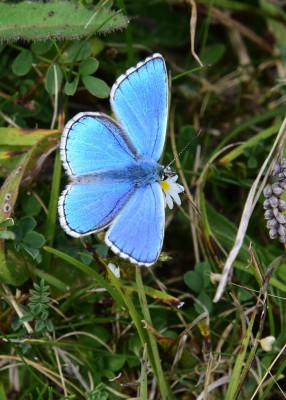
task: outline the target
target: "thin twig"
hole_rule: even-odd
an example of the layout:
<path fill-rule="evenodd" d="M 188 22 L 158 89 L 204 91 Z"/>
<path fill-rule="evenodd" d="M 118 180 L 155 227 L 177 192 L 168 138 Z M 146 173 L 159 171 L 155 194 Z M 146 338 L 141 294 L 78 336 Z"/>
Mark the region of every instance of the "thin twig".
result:
<path fill-rule="evenodd" d="M 195 37 L 197 18 L 197 11 L 196 2 L 193 0 L 189 0 L 189 2 L 191 6 L 192 12 L 191 11 L 190 28 L 190 34 L 191 48 L 191 52 L 193 56 L 202 68 L 204 66 L 197 54 L 196 55 L 195 48 Z"/>

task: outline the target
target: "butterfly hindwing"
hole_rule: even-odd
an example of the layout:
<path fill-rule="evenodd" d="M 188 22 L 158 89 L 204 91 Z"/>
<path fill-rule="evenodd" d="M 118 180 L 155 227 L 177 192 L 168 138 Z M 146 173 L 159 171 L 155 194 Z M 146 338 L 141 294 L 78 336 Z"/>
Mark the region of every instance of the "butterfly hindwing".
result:
<path fill-rule="evenodd" d="M 149 157 L 158 161 L 162 153 L 165 137 L 167 122 L 168 100 L 168 85 L 167 74 L 164 59 L 160 54 L 155 54 L 139 64 L 135 67 L 131 68 L 116 81 L 112 88 L 110 97 L 112 108 L 117 117 L 118 121 L 122 124 L 134 146 L 140 155 Z"/>
<path fill-rule="evenodd" d="M 123 258 L 127 258 L 132 262 L 141 265 L 150 266 L 156 261 L 160 253 L 162 245 L 164 233 L 165 210 L 163 194 L 160 184 L 156 182 L 137 189 L 132 195 L 122 210 L 109 229 L 106 235 L 105 240 L 108 246 L 116 253 Z"/>
<path fill-rule="evenodd" d="M 76 182 L 69 185 L 60 197 L 58 205 L 61 225 L 66 232 L 72 236 L 78 237 L 96 232 L 110 225 L 132 195 L 134 190 L 132 184 L 127 182 L 123 183 L 110 182 L 100 183 L 80 183 Z"/>

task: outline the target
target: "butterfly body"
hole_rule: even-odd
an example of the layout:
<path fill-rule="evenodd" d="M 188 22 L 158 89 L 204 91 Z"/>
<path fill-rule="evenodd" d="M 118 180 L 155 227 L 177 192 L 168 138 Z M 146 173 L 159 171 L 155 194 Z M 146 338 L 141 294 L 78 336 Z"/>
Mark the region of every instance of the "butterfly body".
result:
<path fill-rule="evenodd" d="M 79 237 L 93 233 L 109 227 L 105 237 L 106 244 L 119 256 L 139 265 L 151 266 L 159 256 L 164 236 L 165 200 L 161 184 L 164 179 L 167 187 L 168 178 L 176 180 L 173 172 L 157 163 L 162 153 L 166 132 L 168 100 L 167 75 L 164 60 L 160 54 L 154 54 L 118 78 L 111 90 L 111 105 L 117 120 L 99 112 L 89 112 L 79 113 L 66 124 L 62 135 L 60 148 L 62 161 L 70 180 L 59 200 L 59 213 L 61 226 L 70 236 Z M 175 183 L 173 189 L 178 193 L 183 190 Z"/>

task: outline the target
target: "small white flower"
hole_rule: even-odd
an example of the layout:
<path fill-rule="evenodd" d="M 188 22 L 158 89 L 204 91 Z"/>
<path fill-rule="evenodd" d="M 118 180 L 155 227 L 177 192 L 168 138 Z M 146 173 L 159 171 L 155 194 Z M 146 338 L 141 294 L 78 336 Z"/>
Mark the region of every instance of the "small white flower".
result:
<path fill-rule="evenodd" d="M 222 274 L 216 273 L 211 272 L 210 275 L 210 280 L 212 284 L 215 284 L 221 281 Z"/>
<path fill-rule="evenodd" d="M 117 266 L 111 263 L 109 263 L 108 266 L 108 268 L 116 277 L 117 278 L 119 279 L 120 277 L 120 271 L 119 267 L 115 267 Z"/>
<path fill-rule="evenodd" d="M 179 205 L 181 204 L 181 200 L 178 194 L 182 192 L 184 192 L 184 187 L 176 182 L 177 178 L 178 180 L 178 175 L 174 175 L 169 177 L 168 178 L 161 181 L 160 184 L 163 190 L 163 192 L 165 196 L 165 206 L 168 206 L 171 210 L 173 207 L 174 202 Z"/>
<path fill-rule="evenodd" d="M 272 346 L 276 340 L 275 337 L 271 336 L 266 336 L 268 337 L 265 337 L 260 340 L 260 344 L 263 350 L 267 352 L 271 351 L 272 350 Z"/>

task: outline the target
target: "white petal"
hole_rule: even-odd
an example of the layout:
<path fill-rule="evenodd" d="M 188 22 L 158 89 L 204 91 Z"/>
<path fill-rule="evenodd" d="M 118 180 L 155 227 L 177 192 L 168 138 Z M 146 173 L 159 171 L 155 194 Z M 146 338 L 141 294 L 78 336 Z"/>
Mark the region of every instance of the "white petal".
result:
<path fill-rule="evenodd" d="M 173 191 L 171 191 L 170 194 L 177 205 L 181 205 L 181 200 L 177 192 Z"/>
<path fill-rule="evenodd" d="M 184 186 L 181 185 L 176 183 L 176 188 L 177 186 L 178 193 L 184 192 L 185 191 Z"/>
<path fill-rule="evenodd" d="M 173 201 L 169 193 L 165 193 L 166 201 L 167 204 L 170 209 L 174 208 L 173 207 Z"/>
<path fill-rule="evenodd" d="M 263 350 L 267 352 L 272 350 L 272 343 L 273 345 L 276 340 L 275 337 L 271 336 L 269 336 L 262 338 L 260 341 L 261 346 Z"/>
<path fill-rule="evenodd" d="M 111 263 L 109 263 L 108 266 L 109 269 L 119 280 L 120 276 L 120 271 L 119 267 L 115 267 L 117 266 Z"/>

